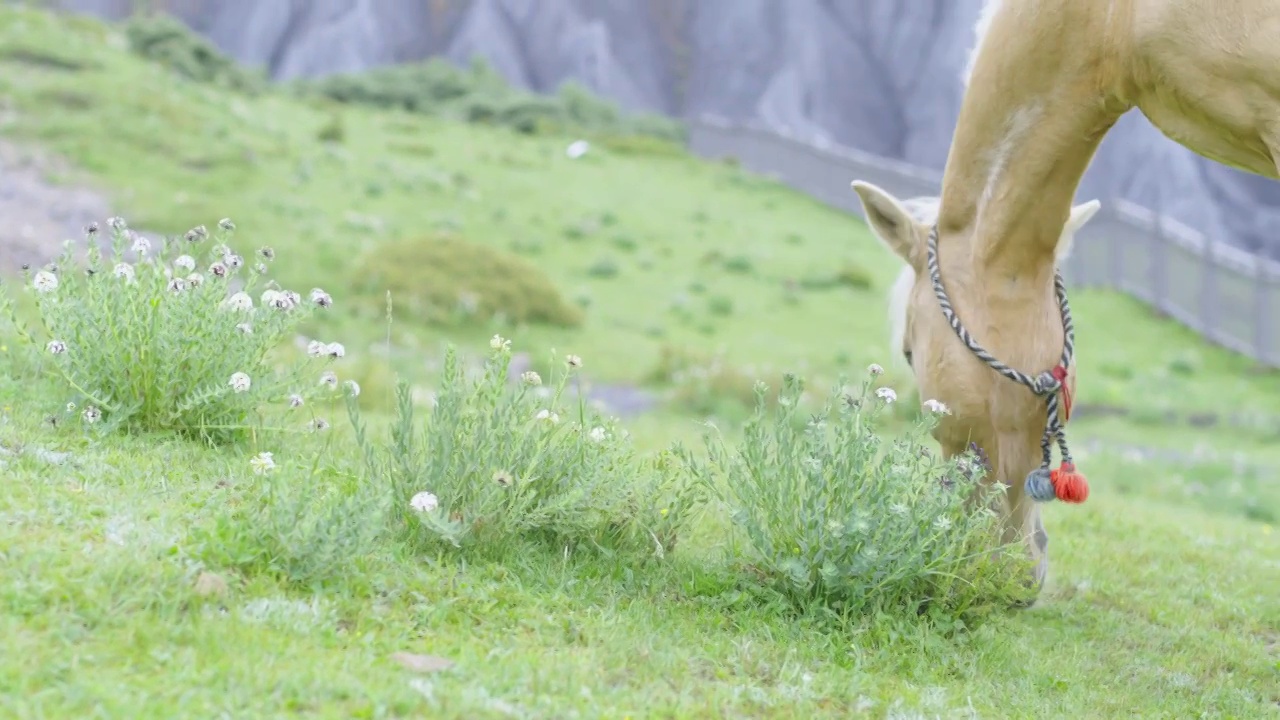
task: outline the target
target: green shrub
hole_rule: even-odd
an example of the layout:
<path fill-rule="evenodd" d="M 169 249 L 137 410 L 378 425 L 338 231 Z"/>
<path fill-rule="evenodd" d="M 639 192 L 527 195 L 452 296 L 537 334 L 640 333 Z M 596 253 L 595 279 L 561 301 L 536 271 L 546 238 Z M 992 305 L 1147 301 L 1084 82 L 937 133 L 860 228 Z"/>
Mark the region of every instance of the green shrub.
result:
<path fill-rule="evenodd" d="M 281 288 L 267 276 L 274 252 L 267 248 L 245 258 L 229 246 L 235 226 L 224 218 L 212 238 L 203 225 L 154 249 L 147 239 L 130 232 L 121 218 L 111 218 L 113 257 L 103 258 L 96 226 L 90 229 L 88 250 L 82 263 L 70 241 L 58 261 L 28 275 L 24 290 L 32 294 L 42 330 L 34 332 L 18 317 L 8 293 L 0 293 L 0 305 L 30 349 L 43 354 L 66 394 L 62 401 L 79 410 L 87 424 L 138 431 L 171 431 L 224 443 L 241 436 L 266 411 L 299 407 L 319 397 L 330 396 L 337 387 L 337 376 L 320 368 L 346 352 L 342 344 L 313 342 L 308 349 L 311 359 L 300 358 L 286 371 L 277 370 L 270 355 L 317 310 L 332 305 L 332 298 L 317 287 L 308 298 Z M 125 261 L 127 248 L 139 258 L 133 265 Z M 252 298 L 262 289 L 259 307 Z"/>
<path fill-rule="evenodd" d="M 614 259 L 607 256 L 599 258 L 595 261 L 587 268 L 586 273 L 589 277 L 600 279 L 608 279 L 616 277 L 621 271 L 619 263 Z"/>
<path fill-rule="evenodd" d="M 728 258 L 724 261 L 723 266 L 725 270 L 731 273 L 747 275 L 754 272 L 754 264 L 749 256 L 740 254 Z"/>
<path fill-rule="evenodd" d="M 772 413 L 766 407 L 764 384 L 757 386 L 757 411 L 745 428 L 743 441 L 732 451 L 712 435 L 706 436 L 707 461 L 684 454 L 686 464 L 728 504 L 734 526 L 746 537 L 750 549 L 745 559 L 800 607 L 819 605 L 850 616 L 928 612 L 942 622 L 971 621 L 986 611 L 1024 597 L 1019 581 L 1028 568 L 1018 552 L 992 553 L 1000 543 L 999 523 L 975 472 L 961 472 L 977 465 L 970 460 L 944 463 L 934 459 L 924 446 L 932 420 L 920 424 L 906 438 L 885 444 L 873 428 L 886 403 L 885 390 L 873 391 L 870 378 L 851 394 L 837 388 L 820 412 L 809 416 L 797 410 L 804 383 L 788 375 Z"/>
<path fill-rule="evenodd" d="M 866 269 L 859 265 L 851 263 L 846 263 L 834 272 L 825 272 L 804 277 L 800 281 L 801 287 L 810 290 L 827 290 L 842 287 L 846 287 L 856 290 L 867 290 L 874 287 L 874 278 Z"/>
<path fill-rule="evenodd" d="M 477 60 L 464 69 L 438 57 L 419 63 L 390 66 L 367 71 L 357 75 L 336 75 L 314 80 L 301 80 L 294 85 L 299 91 L 343 103 L 395 109 L 475 123 L 503 126 L 528 135 L 561 132 L 585 133 L 600 138 L 607 145 L 611 142 L 622 151 L 670 152 L 670 146 L 683 141 L 685 132 L 678 121 L 662 117 L 624 114 L 613 104 L 592 94 L 576 83 L 567 82 L 553 95 L 532 94 L 512 87 L 485 62 Z M 638 137 L 652 138 L 650 144 L 644 144 Z"/>
<path fill-rule="evenodd" d="M 192 554 L 204 564 L 250 574 L 277 576 L 298 585 L 313 586 L 329 581 L 349 582 L 361 563 L 374 554 L 387 529 L 388 499 L 369 486 L 330 473 L 284 464 L 278 467 L 273 452 L 256 455 L 249 464 L 254 474 L 229 483 L 211 499 L 212 521 L 195 527 L 191 539 Z M 227 477 L 246 476 L 248 472 L 232 470 Z"/>
<path fill-rule="evenodd" d="M 490 345 L 495 349 L 479 373 L 468 373 L 451 347 L 446 353 L 440 386 L 426 422 L 417 422 L 409 385 L 400 384 L 398 411 L 389 442 L 379 444 L 368 440 L 354 401 L 349 402 L 352 423 L 364 454 L 369 481 L 387 488 L 407 536 L 423 546 L 502 551 L 518 540 L 597 545 L 667 553 L 673 548 L 697 501 L 691 480 L 668 462 L 646 462 L 638 456 L 621 428 L 590 410 L 582 397 L 568 407 L 563 391 L 581 360 L 569 355 L 551 392 L 543 392 L 541 377 L 528 371 L 514 387 L 506 381 L 511 360 L 509 343 L 496 335 Z"/>
<path fill-rule="evenodd" d="M 709 312 L 714 316 L 727 317 L 733 314 L 734 307 L 733 302 L 731 297 L 726 295 L 717 295 L 709 298 L 707 307 Z"/>
<path fill-rule="evenodd" d="M 261 92 L 267 85 L 263 75 L 249 71 L 221 52 L 210 42 L 194 32 L 180 21 L 168 14 L 158 13 L 133 16 L 125 23 L 125 33 L 132 51 L 145 58 L 164 66 L 179 75 L 195 82 L 208 83 L 251 94 Z"/>
<path fill-rule="evenodd" d="M 512 323 L 534 323 L 570 327 L 579 325 L 583 319 L 582 310 L 566 300 L 548 276 L 533 263 L 508 251 L 446 235 L 422 239 L 406 239 L 379 245 L 357 261 L 354 274 L 357 292 L 380 311 L 385 305 L 385 293 L 390 291 L 397 306 L 416 319 L 435 324 L 476 321 L 483 322 L 499 314 Z"/>
<path fill-rule="evenodd" d="M 723 354 L 706 356 L 664 343 L 659 352 L 659 360 L 646 377 L 647 382 L 668 387 L 670 391 L 670 403 L 681 410 L 703 416 L 713 415 L 739 419 L 749 413 L 755 402 L 756 371 L 761 368 L 740 368 L 729 363 Z"/>

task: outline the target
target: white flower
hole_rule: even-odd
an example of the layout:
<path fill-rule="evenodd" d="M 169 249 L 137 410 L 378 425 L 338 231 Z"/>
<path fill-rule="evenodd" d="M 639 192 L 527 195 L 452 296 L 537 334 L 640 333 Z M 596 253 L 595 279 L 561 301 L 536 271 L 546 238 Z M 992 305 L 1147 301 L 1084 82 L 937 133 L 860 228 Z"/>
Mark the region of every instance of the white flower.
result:
<path fill-rule="evenodd" d="M 319 288 L 313 288 L 310 293 L 310 301 L 314 304 L 322 308 L 329 308 L 333 303 L 332 297 L 326 292 Z"/>
<path fill-rule="evenodd" d="M 227 253 L 222 258 L 222 262 L 231 269 L 237 269 L 243 266 L 244 260 L 242 256 L 232 253 Z"/>
<path fill-rule="evenodd" d="M 261 275 L 265 275 L 268 271 L 268 267 L 263 263 L 259 262 L 254 265 L 254 271 Z"/>
<path fill-rule="evenodd" d="M 208 231 L 206 227 L 201 225 L 188 230 L 184 237 L 188 242 L 195 243 L 202 241 L 208 237 Z"/>
<path fill-rule="evenodd" d="M 43 270 L 34 274 L 33 281 L 33 286 L 36 291 L 43 293 L 51 292 L 57 289 L 59 282 L 58 277 L 53 273 Z"/>
<path fill-rule="evenodd" d="M 186 281 L 190 287 L 195 288 L 203 284 L 204 278 L 202 274 L 194 272 L 187 276 Z"/>
<path fill-rule="evenodd" d="M 239 332 L 248 335 L 253 333 L 252 324 L 245 322 L 236 324 L 235 329 Z"/>
<path fill-rule="evenodd" d="M 882 375 L 884 371 L 883 367 L 878 364 L 873 363 L 867 368 L 868 373 L 872 376 L 877 376 Z"/>
<path fill-rule="evenodd" d="M 492 350 L 497 351 L 509 351 L 511 347 L 511 343 L 510 340 L 502 338 L 499 334 L 495 334 L 491 339 L 489 344 Z"/>
<path fill-rule="evenodd" d="M 589 143 L 585 140 L 577 140 L 567 146 L 565 153 L 568 158 L 575 160 L 585 155 L 590 148 Z"/>
<path fill-rule="evenodd" d="M 557 424 L 559 421 L 559 415 L 547 409 L 543 409 L 536 414 L 535 419 L 545 421 L 551 424 Z"/>
<path fill-rule="evenodd" d="M 892 388 L 885 387 L 883 388 L 879 388 L 876 392 L 877 397 L 884 401 L 886 404 L 890 404 L 896 401 L 897 398 L 896 393 Z"/>
<path fill-rule="evenodd" d="M 46 347 L 49 353 L 56 355 L 66 352 L 67 348 L 64 342 L 57 340 L 51 340 Z"/>
<path fill-rule="evenodd" d="M 173 262 L 174 268 L 179 268 L 188 272 L 194 271 L 196 263 L 193 257 L 184 254 L 176 258 Z"/>
<path fill-rule="evenodd" d="M 122 232 L 127 229 L 127 225 L 124 219 L 114 215 L 107 220 L 108 225 L 116 232 Z"/>
<path fill-rule="evenodd" d="M 264 291 L 261 297 L 261 301 L 264 306 L 273 307 L 280 310 L 290 310 L 298 304 L 300 297 L 295 293 L 291 291 L 278 291 L 269 289 Z"/>
<path fill-rule="evenodd" d="M 128 281 L 133 281 L 135 277 L 135 271 L 132 265 L 122 262 L 115 265 L 113 269 L 113 273 L 116 278 Z"/>
<path fill-rule="evenodd" d="M 922 405 L 924 409 L 932 413 L 939 414 L 950 414 L 950 411 L 947 405 L 935 399 L 927 399 Z"/>
<path fill-rule="evenodd" d="M 589 439 L 596 443 L 604 441 L 607 437 L 607 431 L 602 427 L 595 427 L 588 434 Z"/>
<path fill-rule="evenodd" d="M 496 484 L 502 487 L 510 487 L 514 482 L 514 478 L 508 471 L 499 470 L 494 473 L 493 480 Z"/>
<path fill-rule="evenodd" d="M 223 306 L 225 309 L 233 311 L 247 311 L 253 309 L 253 303 L 251 298 L 246 292 L 236 292 L 224 301 Z"/>
<path fill-rule="evenodd" d="M 527 385 L 532 386 L 539 386 L 542 382 L 540 375 L 534 371 L 526 371 L 521 376 L 522 381 Z"/>
<path fill-rule="evenodd" d="M 311 357 L 316 358 L 323 357 L 327 352 L 327 344 L 317 340 L 313 340 L 308 343 L 307 350 L 307 354 Z"/>
<path fill-rule="evenodd" d="M 323 431 L 328 429 L 329 425 L 328 421 L 322 418 L 316 418 L 309 423 L 308 423 L 307 427 L 310 431 L 317 432 Z"/>
<path fill-rule="evenodd" d="M 230 378 L 228 383 L 233 389 L 234 393 L 241 393 L 249 390 L 251 386 L 251 379 L 246 373 L 240 372 L 236 372 Z"/>
<path fill-rule="evenodd" d="M 222 262 L 215 262 L 210 266 L 209 271 L 213 276 L 221 278 L 226 277 L 228 273 L 228 268 Z"/>
<path fill-rule="evenodd" d="M 186 289 L 186 282 L 181 278 L 172 278 L 167 285 L 167 288 L 171 293 L 178 294 L 182 292 Z"/>
<path fill-rule="evenodd" d="M 582 367 L 583 363 L 582 359 L 579 356 L 570 354 L 566 358 L 566 364 L 571 368 L 578 368 Z"/>
<path fill-rule="evenodd" d="M 944 531 L 950 528 L 953 522 L 948 518 L 944 516 L 940 516 L 935 519 L 933 524 L 936 529 L 940 531 Z"/>
<path fill-rule="evenodd" d="M 101 412 L 97 407 L 90 405 L 91 406 L 86 406 L 82 414 L 85 423 L 92 424 L 96 423 L 101 417 Z"/>
<path fill-rule="evenodd" d="M 439 505 L 438 498 L 432 493 L 424 491 L 415 494 L 410 501 L 410 506 L 414 511 L 424 513 L 433 511 L 437 509 Z"/>
<path fill-rule="evenodd" d="M 218 224 L 221 229 L 225 231 L 234 231 L 236 226 L 231 219 L 227 218 L 222 218 Z"/>
<path fill-rule="evenodd" d="M 340 343 L 335 342 L 327 344 L 325 352 L 326 354 L 333 358 L 341 358 L 345 356 L 345 347 Z"/>
<path fill-rule="evenodd" d="M 274 470 L 276 466 L 273 459 L 273 453 L 269 452 L 261 452 L 250 460 L 250 464 L 255 474 L 262 475 L 270 472 Z"/>
<path fill-rule="evenodd" d="M 337 374 L 332 371 L 326 371 L 320 376 L 319 385 L 325 385 L 331 388 L 336 388 L 338 384 Z"/>
<path fill-rule="evenodd" d="M 304 403 L 304 398 L 299 394 L 290 394 L 289 400 L 289 404 L 291 408 L 296 408 L 301 407 Z"/>
<path fill-rule="evenodd" d="M 270 246 L 264 246 L 258 250 L 258 255 L 269 262 L 275 259 L 275 251 Z"/>
<path fill-rule="evenodd" d="M 361 394 L 361 389 L 358 383 L 353 380 L 347 380 L 344 384 L 348 393 L 353 397 L 357 397 Z"/>
<path fill-rule="evenodd" d="M 143 236 L 137 235 L 134 240 L 131 247 L 132 251 L 140 257 L 145 257 L 149 252 L 151 248 L 151 244 L 149 240 Z"/>
<path fill-rule="evenodd" d="M 66 406 L 66 413 L 72 413 L 76 411 L 77 407 L 74 402 L 68 402 Z"/>

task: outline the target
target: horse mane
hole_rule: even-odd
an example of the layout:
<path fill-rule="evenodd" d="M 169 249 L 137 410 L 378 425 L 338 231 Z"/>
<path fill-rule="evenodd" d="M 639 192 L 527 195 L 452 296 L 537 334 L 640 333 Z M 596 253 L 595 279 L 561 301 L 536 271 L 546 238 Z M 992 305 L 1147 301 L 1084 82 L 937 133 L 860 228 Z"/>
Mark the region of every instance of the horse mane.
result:
<path fill-rule="evenodd" d="M 962 85 L 967 89 L 977 56 L 987 35 L 990 26 L 994 17 L 1003 5 L 1004 0 L 985 0 L 974 26 L 975 41 L 969 53 L 961 79 Z"/>

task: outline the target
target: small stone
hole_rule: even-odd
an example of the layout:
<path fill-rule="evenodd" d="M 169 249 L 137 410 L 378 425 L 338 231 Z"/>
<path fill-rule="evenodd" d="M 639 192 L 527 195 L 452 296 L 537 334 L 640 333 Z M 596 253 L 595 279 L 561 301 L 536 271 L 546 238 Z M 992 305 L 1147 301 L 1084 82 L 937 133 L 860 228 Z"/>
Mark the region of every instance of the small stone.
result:
<path fill-rule="evenodd" d="M 195 582 L 194 589 L 197 595 L 204 596 L 221 596 L 225 594 L 228 588 L 226 580 L 216 573 L 205 571 L 200 573 Z"/>
<path fill-rule="evenodd" d="M 448 659 L 429 655 L 417 654 L 402 651 L 392 654 L 391 658 L 407 669 L 419 673 L 432 673 L 444 671 L 452 667 L 454 662 Z"/>

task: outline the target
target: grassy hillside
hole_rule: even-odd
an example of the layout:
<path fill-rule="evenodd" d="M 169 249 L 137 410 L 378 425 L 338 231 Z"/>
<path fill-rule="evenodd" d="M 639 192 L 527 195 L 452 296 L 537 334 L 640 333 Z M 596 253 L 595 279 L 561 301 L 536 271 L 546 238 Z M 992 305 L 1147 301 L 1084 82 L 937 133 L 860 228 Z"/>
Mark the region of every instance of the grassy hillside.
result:
<path fill-rule="evenodd" d="M 275 575 L 215 567 L 198 550 L 224 509 L 258 501 L 246 458 L 259 447 L 213 449 L 159 435 L 99 436 L 40 421 L 64 399 L 16 357 L 5 374 L 0 441 L 8 491 L 0 495 L 0 555 L 7 569 L 0 596 L 0 706 L 6 717 L 232 715 L 335 717 L 648 717 L 903 717 L 921 715 L 1000 717 L 1265 717 L 1280 704 L 1280 565 L 1280 484 L 1280 375 L 1263 372 L 1111 292 L 1075 292 L 1082 402 L 1125 408 L 1128 417 L 1073 421 L 1072 444 L 1099 443 L 1083 460 L 1095 491 L 1086 506 L 1047 509 L 1053 567 L 1041 604 L 954 636 L 911 623 L 838 630 L 759 591 L 721 557 L 732 548 L 714 510 L 668 563 L 650 566 L 566 551 L 461 559 L 382 538 L 336 579 L 301 585 Z M 275 248 L 285 285 L 326 288 L 338 304 L 303 332 L 347 345 L 342 372 L 359 378 L 373 425 L 387 425 L 393 376 L 432 388 L 446 341 L 482 354 L 495 331 L 531 353 L 535 370 L 551 373 L 550 350 L 581 355 L 590 382 L 670 392 L 672 400 L 624 423 L 643 450 L 696 440 L 708 415 L 735 441 L 754 380 L 799 371 L 817 392 L 876 361 L 892 368 L 878 381 L 905 390 L 908 380 L 887 344 L 884 297 L 897 266 L 861 223 L 730 166 L 702 163 L 653 138 L 594 129 L 532 132 L 268 91 L 249 95 L 190 80 L 129 54 L 123 34 L 95 23 L 0 9 L 0 140 L 56 152 L 77 169 L 54 180 L 101 190 L 133 227 L 175 235 L 230 215 L 246 242 Z M 560 324 L 453 319 L 456 272 L 440 273 L 440 240 L 501 250 L 499 293 L 516 313 L 549 287 L 571 311 Z M 349 431 L 290 439 L 279 460 L 300 474 L 318 452 L 332 482 L 360 484 Z M 388 658 L 398 651 L 445 657 L 457 663 L 445 672 L 414 673 Z M 1169 415 L 1218 417 L 1207 428 L 1168 424 Z M 575 160 L 565 148 L 585 133 L 592 148 Z M 384 318 L 386 284 L 395 284 L 391 327 Z"/>

